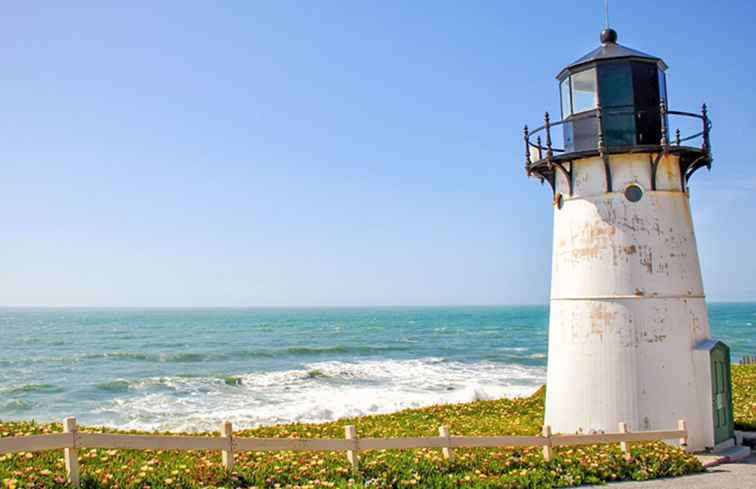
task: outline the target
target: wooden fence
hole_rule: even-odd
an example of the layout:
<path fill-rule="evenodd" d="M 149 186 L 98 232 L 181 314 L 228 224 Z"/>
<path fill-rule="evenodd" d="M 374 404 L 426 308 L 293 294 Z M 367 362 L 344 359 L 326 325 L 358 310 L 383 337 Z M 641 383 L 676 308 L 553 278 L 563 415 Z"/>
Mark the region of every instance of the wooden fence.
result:
<path fill-rule="evenodd" d="M 450 460 L 454 458 L 454 448 L 543 447 L 543 455 L 546 462 L 552 460 L 552 447 L 618 443 L 624 452 L 629 453 L 628 443 L 677 439 L 682 447 L 687 445 L 688 431 L 684 420 L 678 421 L 678 430 L 630 432 L 626 423 L 619 423 L 619 431 L 614 433 L 570 434 L 552 434 L 550 426 L 543 426 L 542 435 L 530 436 L 451 436 L 448 427 L 440 426 L 438 437 L 378 438 L 358 438 L 354 425 L 345 426 L 345 439 L 257 438 L 234 437 L 231 422 L 223 422 L 219 437 L 196 436 L 138 435 L 87 433 L 78 431 L 75 417 L 65 418 L 63 433 L 7 438 L 0 438 L 0 454 L 15 452 L 28 452 L 63 449 L 68 478 L 75 487 L 79 487 L 79 470 L 77 449 L 82 448 L 156 450 L 204 450 L 221 451 L 223 466 L 230 472 L 234 467 L 234 453 L 238 451 L 345 451 L 354 472 L 359 468 L 359 452 L 369 450 L 433 448 L 441 449 L 444 457 Z"/>
<path fill-rule="evenodd" d="M 749 365 L 756 364 L 756 357 L 752 356 L 742 356 L 739 363 L 741 365 Z"/>

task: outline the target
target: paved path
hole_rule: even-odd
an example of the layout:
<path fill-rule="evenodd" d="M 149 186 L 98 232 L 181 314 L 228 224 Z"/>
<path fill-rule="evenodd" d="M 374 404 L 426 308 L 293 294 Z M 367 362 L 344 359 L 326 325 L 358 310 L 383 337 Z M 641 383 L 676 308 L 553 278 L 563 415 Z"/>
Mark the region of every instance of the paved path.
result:
<path fill-rule="evenodd" d="M 626 482 L 601 486 L 589 486 L 593 487 L 603 487 L 607 489 L 649 489 L 653 488 L 666 489 L 756 489 L 756 455 L 752 455 L 747 459 L 738 463 L 725 464 L 710 468 L 707 472 L 700 474 L 671 479 L 667 479 L 639 482 Z"/>

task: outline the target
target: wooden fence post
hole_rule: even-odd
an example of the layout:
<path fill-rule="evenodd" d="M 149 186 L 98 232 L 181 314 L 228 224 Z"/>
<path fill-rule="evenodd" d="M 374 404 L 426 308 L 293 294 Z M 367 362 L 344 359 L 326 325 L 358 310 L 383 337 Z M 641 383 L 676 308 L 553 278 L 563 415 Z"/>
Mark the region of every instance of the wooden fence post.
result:
<path fill-rule="evenodd" d="M 226 421 L 222 424 L 221 431 L 221 436 L 227 439 L 227 449 L 222 451 L 222 462 L 227 472 L 233 471 L 234 467 L 233 437 L 233 431 L 232 422 Z"/>
<path fill-rule="evenodd" d="M 353 440 L 353 447 L 351 450 L 347 450 L 347 458 L 350 463 L 352 467 L 353 471 L 357 472 L 359 468 L 358 440 L 355 427 L 352 425 L 346 425 L 345 428 L 345 437 L 349 440 Z"/>
<path fill-rule="evenodd" d="M 75 417 L 68 417 L 63 421 L 64 432 L 72 434 L 73 443 L 71 448 L 64 448 L 64 454 L 65 466 L 68 478 L 71 484 L 76 488 L 78 488 L 80 484 L 78 457 L 77 447 L 77 425 Z"/>
<path fill-rule="evenodd" d="M 681 419 L 679 420 L 678 421 L 678 430 L 683 431 L 685 432 L 684 436 L 679 439 L 680 446 L 683 448 L 686 448 L 688 443 L 687 430 L 687 425 L 685 420 Z"/>
<path fill-rule="evenodd" d="M 624 441 L 620 442 L 620 447 L 621 451 L 627 454 L 631 453 L 630 452 L 629 449 L 629 445 L 627 441 Z M 627 424 L 623 422 L 619 422 L 618 427 L 619 434 L 620 433 L 628 433 L 628 428 Z"/>
<path fill-rule="evenodd" d="M 452 451 L 450 443 L 450 434 L 448 426 L 439 426 L 439 436 L 446 439 L 447 446 L 442 448 L 442 453 L 445 459 L 449 461 L 453 461 L 454 457 L 453 451 Z"/>
<path fill-rule="evenodd" d="M 546 445 L 543 446 L 543 456 L 545 461 L 548 462 L 552 460 L 552 454 L 553 456 L 552 447 L 552 439 L 551 441 L 552 436 L 551 427 L 548 425 L 544 425 L 542 433 L 544 438 L 546 439 Z"/>

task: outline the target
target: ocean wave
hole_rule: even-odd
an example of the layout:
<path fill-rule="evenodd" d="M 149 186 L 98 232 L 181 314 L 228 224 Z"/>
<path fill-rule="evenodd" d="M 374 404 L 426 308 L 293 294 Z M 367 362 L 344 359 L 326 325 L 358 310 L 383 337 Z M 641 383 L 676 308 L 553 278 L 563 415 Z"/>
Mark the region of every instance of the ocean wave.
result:
<path fill-rule="evenodd" d="M 338 345 L 327 347 L 291 347 L 283 349 L 282 351 L 289 354 L 298 355 L 317 355 L 337 353 L 369 354 L 374 353 L 381 353 L 392 352 L 407 351 L 411 348 L 403 345 L 399 346 L 342 346 Z"/>
<path fill-rule="evenodd" d="M 360 356 L 384 353 L 410 351 L 411 347 L 404 345 L 374 346 L 357 345 L 337 345 L 320 347 L 296 347 L 239 350 L 227 352 L 204 352 L 200 351 L 149 353 L 124 351 L 102 352 L 78 354 L 66 356 L 42 357 L 0 361 L 0 366 L 10 367 L 19 364 L 75 364 L 106 361 L 111 362 L 184 363 L 217 362 L 232 360 L 279 358 L 283 356 L 306 357 L 336 355 L 340 354 Z"/>
<path fill-rule="evenodd" d="M 283 349 L 282 351 L 289 354 L 300 355 L 305 355 L 312 354 L 317 355 L 321 354 L 338 353 L 346 353 L 350 351 L 350 349 L 346 347 L 342 346 L 334 346 L 330 347 L 291 347 Z"/>
<path fill-rule="evenodd" d="M 130 386 L 130 382 L 125 380 L 114 380 L 114 381 L 97 384 L 96 388 L 103 391 L 114 393 L 124 392 L 128 391 Z"/>
<path fill-rule="evenodd" d="M 111 360 L 123 360 L 127 361 L 131 360 L 140 361 L 149 361 L 156 358 L 158 356 L 144 353 L 126 352 L 105 352 L 101 353 L 90 353 L 81 355 L 77 357 L 73 357 L 74 360 L 96 360 L 100 359 Z"/>
<path fill-rule="evenodd" d="M 159 361 L 164 362 L 187 363 L 203 362 L 211 359 L 212 355 L 207 354 L 203 353 L 196 353 L 188 352 L 186 353 L 179 353 L 163 354 L 159 355 Z"/>
<path fill-rule="evenodd" d="M 488 362 L 467 363 L 448 361 L 440 357 L 412 360 L 371 360 L 344 362 L 338 361 L 311 362 L 300 369 L 247 373 L 230 376 L 172 377 L 157 377 L 128 383 L 127 391 L 117 393 L 116 397 L 94 412 L 92 422 L 127 429 L 186 431 L 212 430 L 223 420 L 230 420 L 241 428 L 289 422 L 323 422 L 345 417 L 392 412 L 404 409 L 444 403 L 455 403 L 531 394 L 545 379 L 545 370 L 540 367 L 529 367 Z"/>
<path fill-rule="evenodd" d="M 26 413 L 33 410 L 36 406 L 35 402 L 20 399 L 16 399 L 5 403 L 0 403 L 0 413 L 9 414 L 15 414 Z"/>
<path fill-rule="evenodd" d="M 50 384 L 24 384 L 26 385 L 12 386 L 0 388 L 0 394 L 4 397 L 11 397 L 35 393 L 58 393 L 64 391 L 61 387 Z"/>

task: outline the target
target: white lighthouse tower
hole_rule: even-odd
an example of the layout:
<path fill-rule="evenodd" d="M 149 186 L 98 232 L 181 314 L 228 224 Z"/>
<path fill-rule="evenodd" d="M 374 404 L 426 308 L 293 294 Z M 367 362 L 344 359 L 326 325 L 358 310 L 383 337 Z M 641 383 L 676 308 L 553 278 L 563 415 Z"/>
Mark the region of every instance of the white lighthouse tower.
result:
<path fill-rule="evenodd" d="M 732 444 L 733 428 L 730 382 L 729 348 L 711 338 L 688 195 L 688 181 L 697 169 L 711 166 L 709 132 L 711 125 L 704 105 L 700 115 L 667 109 L 666 66 L 662 59 L 621 46 L 613 29 L 601 32 L 601 46 L 559 72 L 562 120 L 551 121 L 547 112 L 544 125 L 526 134 L 526 173 L 549 183 L 554 194 L 554 231 L 546 406 L 546 422 L 556 432 L 615 431 L 621 421 L 635 430 L 675 429 L 680 418 L 687 422 L 690 449 L 697 450 Z M 686 121 L 696 129 L 683 134 L 673 128 Z"/>

